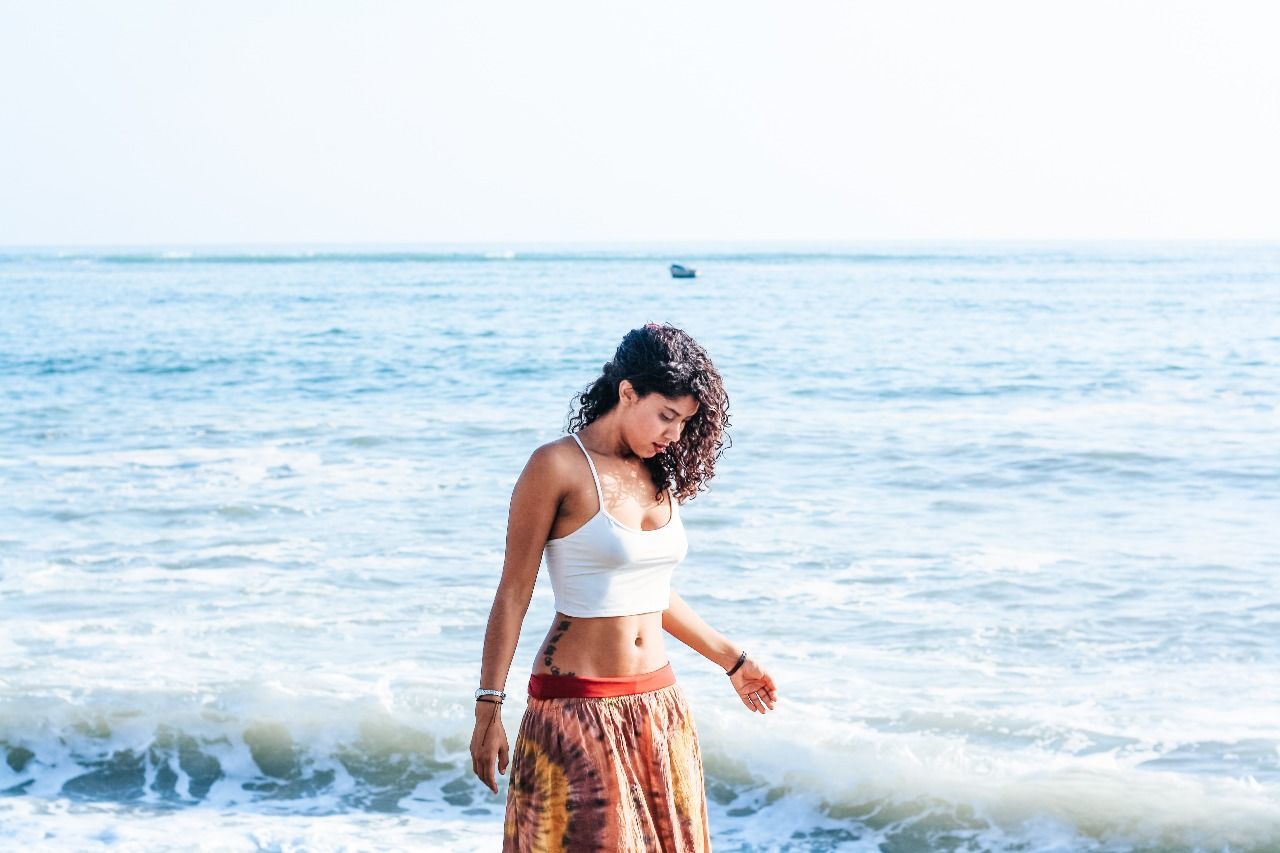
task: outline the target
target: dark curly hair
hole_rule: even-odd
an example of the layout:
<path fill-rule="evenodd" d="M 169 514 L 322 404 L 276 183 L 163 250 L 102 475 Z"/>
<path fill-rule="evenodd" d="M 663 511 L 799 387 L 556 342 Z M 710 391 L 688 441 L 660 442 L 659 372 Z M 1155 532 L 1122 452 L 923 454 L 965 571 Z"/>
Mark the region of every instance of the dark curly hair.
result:
<path fill-rule="evenodd" d="M 671 483 L 679 503 L 697 495 L 703 484 L 713 478 L 716 461 L 731 444 L 727 431 L 730 422 L 728 398 L 720 375 L 705 350 L 687 333 L 668 324 L 649 323 L 626 333 L 611 360 L 603 365 L 602 374 L 577 395 L 571 403 L 567 431 L 576 432 L 613 409 L 619 401 L 618 386 L 622 379 L 628 379 L 642 398 L 654 392 L 673 398 L 691 395 L 699 402 L 698 411 L 687 422 L 679 440 L 663 452 L 644 460 L 656 485 L 655 501 Z"/>

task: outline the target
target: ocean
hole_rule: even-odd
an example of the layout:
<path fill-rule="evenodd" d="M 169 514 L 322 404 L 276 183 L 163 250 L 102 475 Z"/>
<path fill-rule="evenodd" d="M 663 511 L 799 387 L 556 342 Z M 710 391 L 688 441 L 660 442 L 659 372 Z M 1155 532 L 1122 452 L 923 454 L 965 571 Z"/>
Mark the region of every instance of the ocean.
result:
<path fill-rule="evenodd" d="M 4 249 L 0 257 L 0 849 L 59 850 L 497 850 L 508 778 L 494 796 L 472 774 L 468 749 L 485 623 L 501 569 L 509 492 L 533 448 L 563 435 L 572 397 L 595 377 L 625 332 L 646 322 L 671 322 L 697 337 L 717 363 L 730 396 L 731 441 L 707 490 L 681 508 L 691 548 L 672 583 L 703 618 L 765 663 L 778 682 L 780 705 L 765 716 L 746 711 L 717 667 L 667 636 L 668 655 L 690 702 L 703 751 L 713 840 L 718 851 L 1277 851 L 1280 836 L 1280 246 L 1257 244 L 897 244 L 771 245 Z M 503 720 L 513 744 L 536 648 L 554 613 L 549 581 L 541 574 L 512 665 Z M 668 277 L 673 260 L 699 268 L 692 281 Z"/>

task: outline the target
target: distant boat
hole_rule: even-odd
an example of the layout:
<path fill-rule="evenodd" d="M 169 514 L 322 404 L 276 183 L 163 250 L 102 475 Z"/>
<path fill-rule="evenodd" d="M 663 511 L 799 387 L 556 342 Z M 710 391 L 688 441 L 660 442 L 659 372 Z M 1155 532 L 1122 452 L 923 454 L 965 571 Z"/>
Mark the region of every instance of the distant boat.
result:
<path fill-rule="evenodd" d="M 698 274 L 696 269 L 677 264 L 670 264 L 670 273 L 673 278 L 693 278 Z"/>

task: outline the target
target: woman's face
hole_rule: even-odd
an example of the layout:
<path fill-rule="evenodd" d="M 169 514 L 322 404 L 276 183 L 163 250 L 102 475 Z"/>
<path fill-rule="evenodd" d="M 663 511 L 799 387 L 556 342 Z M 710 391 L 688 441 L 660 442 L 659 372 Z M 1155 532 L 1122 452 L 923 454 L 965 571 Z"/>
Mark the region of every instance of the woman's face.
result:
<path fill-rule="evenodd" d="M 628 380 L 623 380 L 619 388 L 620 397 L 627 405 L 626 438 L 632 449 L 639 456 L 647 458 L 665 451 L 668 446 L 678 441 L 688 420 L 698 412 L 699 404 L 695 397 L 688 395 L 676 398 L 671 398 L 655 392 L 642 397 L 638 396 Z"/>

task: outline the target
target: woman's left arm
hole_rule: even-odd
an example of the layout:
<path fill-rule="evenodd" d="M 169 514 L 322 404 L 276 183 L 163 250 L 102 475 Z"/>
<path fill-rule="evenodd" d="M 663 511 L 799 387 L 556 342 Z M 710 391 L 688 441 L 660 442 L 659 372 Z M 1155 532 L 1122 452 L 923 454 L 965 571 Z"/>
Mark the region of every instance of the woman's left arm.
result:
<path fill-rule="evenodd" d="M 684 600 L 673 590 L 670 595 L 670 605 L 662 614 L 662 626 L 664 630 L 700 654 L 718 665 L 726 672 L 736 664 L 742 650 L 700 618 Z M 776 686 L 771 676 L 749 655 L 729 680 L 747 709 L 763 713 L 774 708 L 777 699 Z"/>

